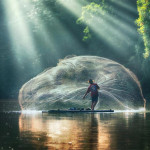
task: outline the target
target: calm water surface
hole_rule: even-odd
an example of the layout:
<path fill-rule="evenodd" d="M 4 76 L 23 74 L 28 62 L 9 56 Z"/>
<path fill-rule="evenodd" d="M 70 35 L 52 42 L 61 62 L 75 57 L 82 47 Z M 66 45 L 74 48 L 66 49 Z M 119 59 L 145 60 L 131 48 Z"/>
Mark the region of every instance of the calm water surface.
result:
<path fill-rule="evenodd" d="M 78 150 L 150 150 L 150 113 L 127 113 L 119 112 L 121 113 L 116 113 L 84 114 L 55 114 L 57 115 L 37 113 L 33 114 L 23 114 L 11 112 L 12 113 L 0 113 L 0 150 L 26 150 L 30 149 L 41 150 Z"/>

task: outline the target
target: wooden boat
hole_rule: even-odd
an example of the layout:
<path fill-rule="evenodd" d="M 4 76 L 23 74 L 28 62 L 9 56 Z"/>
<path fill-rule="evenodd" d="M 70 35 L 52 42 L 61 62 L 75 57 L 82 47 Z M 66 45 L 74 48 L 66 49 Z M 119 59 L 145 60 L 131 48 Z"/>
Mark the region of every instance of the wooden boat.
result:
<path fill-rule="evenodd" d="M 110 112 L 114 112 L 114 110 L 109 109 L 111 110 L 93 110 L 95 111 L 89 110 L 63 110 L 57 109 L 59 110 L 52 110 L 42 111 L 42 113 L 99 113 Z"/>

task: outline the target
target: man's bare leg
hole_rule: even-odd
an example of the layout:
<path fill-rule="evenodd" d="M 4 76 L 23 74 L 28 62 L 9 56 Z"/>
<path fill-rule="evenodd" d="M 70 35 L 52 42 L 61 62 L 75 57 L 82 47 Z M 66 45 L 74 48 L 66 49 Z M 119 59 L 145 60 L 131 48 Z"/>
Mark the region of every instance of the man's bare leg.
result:
<path fill-rule="evenodd" d="M 98 101 L 94 101 L 93 104 L 93 111 L 95 107 Z"/>
<path fill-rule="evenodd" d="M 92 102 L 91 106 L 91 110 L 95 109 L 94 108 L 93 106 L 94 102 Z"/>
<path fill-rule="evenodd" d="M 94 109 L 98 101 L 93 101 L 91 105 L 91 110 L 95 110 Z"/>

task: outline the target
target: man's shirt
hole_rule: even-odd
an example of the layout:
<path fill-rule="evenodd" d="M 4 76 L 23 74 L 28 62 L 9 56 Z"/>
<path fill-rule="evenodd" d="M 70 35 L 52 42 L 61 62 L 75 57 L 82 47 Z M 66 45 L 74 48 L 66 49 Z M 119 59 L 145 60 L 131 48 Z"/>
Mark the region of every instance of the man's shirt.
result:
<path fill-rule="evenodd" d="M 91 96 L 94 97 L 92 96 L 97 96 L 98 94 L 98 90 L 100 87 L 95 83 L 92 84 L 91 83 L 87 90 L 87 93 L 91 92 Z"/>

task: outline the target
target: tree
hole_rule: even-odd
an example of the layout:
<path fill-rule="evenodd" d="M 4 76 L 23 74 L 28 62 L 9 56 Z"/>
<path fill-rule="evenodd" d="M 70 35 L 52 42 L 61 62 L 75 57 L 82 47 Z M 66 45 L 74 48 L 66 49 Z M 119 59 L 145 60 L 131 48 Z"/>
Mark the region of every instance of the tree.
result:
<path fill-rule="evenodd" d="M 147 58 L 149 57 L 150 53 L 150 2 L 147 0 L 137 0 L 137 5 L 139 14 L 139 18 L 136 21 L 137 24 L 139 28 L 138 30 L 143 37 L 144 44 L 145 46 L 145 50 L 144 57 Z"/>
<path fill-rule="evenodd" d="M 82 8 L 82 13 L 80 18 L 77 18 L 79 19 L 75 22 L 78 24 L 86 24 L 86 26 L 83 31 L 84 35 L 83 39 L 81 40 L 86 41 L 91 38 L 91 35 L 90 30 L 88 25 L 90 25 L 94 21 L 95 17 L 99 16 L 103 16 L 105 12 L 104 10 L 104 6 L 96 3 L 94 2 L 91 3 L 83 7 Z"/>

